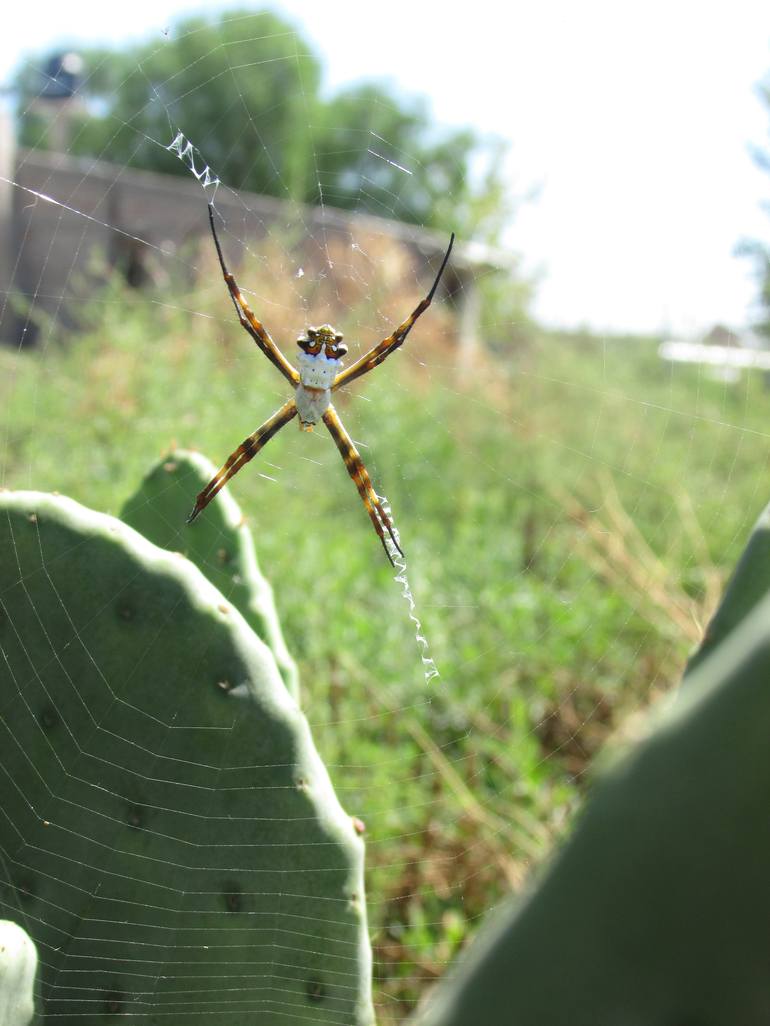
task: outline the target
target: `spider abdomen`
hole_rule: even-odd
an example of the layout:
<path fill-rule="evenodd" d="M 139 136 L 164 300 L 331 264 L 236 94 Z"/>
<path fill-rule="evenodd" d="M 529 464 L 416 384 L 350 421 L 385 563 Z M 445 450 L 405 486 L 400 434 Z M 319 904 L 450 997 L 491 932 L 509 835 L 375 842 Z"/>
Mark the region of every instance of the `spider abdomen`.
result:
<path fill-rule="evenodd" d="M 296 391 L 295 399 L 301 427 L 306 428 L 318 422 L 329 407 L 331 396 L 331 387 L 340 367 L 340 361 L 336 359 L 328 359 L 322 351 L 316 354 L 302 352 L 298 358 L 300 381 Z"/>
<path fill-rule="evenodd" d="M 331 392 L 329 388 L 308 387 L 300 383 L 297 388 L 295 395 L 295 402 L 299 416 L 300 428 L 305 429 L 310 428 L 321 420 L 331 402 Z"/>

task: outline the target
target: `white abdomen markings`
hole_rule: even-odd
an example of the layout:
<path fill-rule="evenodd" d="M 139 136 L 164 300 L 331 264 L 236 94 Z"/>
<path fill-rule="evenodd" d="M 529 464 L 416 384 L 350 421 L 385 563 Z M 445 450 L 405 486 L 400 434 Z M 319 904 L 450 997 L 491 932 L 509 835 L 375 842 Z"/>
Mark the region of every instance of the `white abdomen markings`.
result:
<path fill-rule="evenodd" d="M 315 355 L 302 352 L 298 358 L 300 381 L 295 394 L 295 399 L 301 427 L 312 426 L 320 420 L 329 406 L 331 398 L 331 386 L 340 368 L 340 361 L 326 358 L 322 352 Z"/>

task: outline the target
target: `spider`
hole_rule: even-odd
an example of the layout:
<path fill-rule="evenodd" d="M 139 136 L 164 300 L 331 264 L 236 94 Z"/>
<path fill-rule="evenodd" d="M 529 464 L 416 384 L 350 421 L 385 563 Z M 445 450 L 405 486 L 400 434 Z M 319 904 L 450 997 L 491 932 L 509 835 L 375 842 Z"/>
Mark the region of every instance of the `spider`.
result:
<path fill-rule="evenodd" d="M 331 393 L 378 366 L 403 343 L 416 320 L 430 305 L 450 256 L 455 237 L 453 233 L 436 278 L 429 292 L 410 315 L 395 331 L 346 369 L 342 371 L 342 359 L 348 351 L 341 334 L 328 324 L 309 328 L 297 338 L 299 372 L 286 358 L 247 304 L 232 274 L 228 271 L 215 227 L 213 207 L 209 204 L 209 221 L 221 269 L 240 323 L 263 353 L 295 388 L 295 394 L 232 453 L 218 472 L 198 495 L 187 522 L 191 523 L 213 499 L 223 486 L 255 456 L 277 432 L 298 415 L 300 429 L 310 431 L 319 420 L 323 421 L 335 442 L 391 564 L 396 565 L 386 540 L 386 533 L 400 556 L 404 555 L 389 515 L 375 491 L 363 461 L 331 402 Z"/>

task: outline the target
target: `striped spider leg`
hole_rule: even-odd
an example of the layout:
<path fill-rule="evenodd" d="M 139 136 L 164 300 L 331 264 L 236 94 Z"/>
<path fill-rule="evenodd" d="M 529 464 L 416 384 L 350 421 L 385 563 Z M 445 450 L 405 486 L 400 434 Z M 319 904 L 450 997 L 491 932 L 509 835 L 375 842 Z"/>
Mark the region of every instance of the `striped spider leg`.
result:
<path fill-rule="evenodd" d="M 392 566 L 396 565 L 385 539 L 385 529 L 393 544 L 403 558 L 404 554 L 394 530 L 393 524 L 373 486 L 369 475 L 358 451 L 343 425 L 333 405 L 331 403 L 323 415 L 323 420 L 336 444 L 351 478 L 355 484 L 385 551 Z"/>
<path fill-rule="evenodd" d="M 332 392 L 382 363 L 390 353 L 402 345 L 415 322 L 431 303 L 449 258 L 455 238 L 453 233 L 437 275 L 429 292 L 412 313 L 394 332 L 344 371 L 339 370 L 347 350 L 342 334 L 328 324 L 316 328 L 310 327 L 297 339 L 299 371 L 288 361 L 246 303 L 233 275 L 228 271 L 215 227 L 213 206 L 209 204 L 209 221 L 221 269 L 240 323 L 268 359 L 295 388 L 295 395 L 236 449 L 198 496 L 188 519 L 189 524 L 200 514 L 229 480 L 258 453 L 277 432 L 297 415 L 300 429 L 310 431 L 321 418 L 334 440 L 392 566 L 396 565 L 386 537 L 400 555 L 404 555 L 390 517 L 374 488 L 361 458 L 331 402 Z"/>
<path fill-rule="evenodd" d="M 245 439 L 237 449 L 231 454 L 218 472 L 198 495 L 194 507 L 187 519 L 187 523 L 191 523 L 213 499 L 223 486 L 258 453 L 277 432 L 294 418 L 298 412 L 293 397 L 253 433 Z"/>
<path fill-rule="evenodd" d="M 213 205 L 209 204 L 209 222 L 222 272 L 241 325 L 251 336 L 260 349 L 292 385 L 297 386 L 300 375 L 279 349 L 267 331 L 250 309 L 242 295 L 233 275 L 228 271 L 215 227 Z"/>
<path fill-rule="evenodd" d="M 452 232 L 449 244 L 434 282 L 427 295 L 403 323 L 390 335 L 336 377 L 331 390 L 336 390 L 362 375 L 366 374 L 380 364 L 393 352 L 402 345 L 414 324 L 431 303 L 450 256 L 454 242 L 455 236 Z"/>

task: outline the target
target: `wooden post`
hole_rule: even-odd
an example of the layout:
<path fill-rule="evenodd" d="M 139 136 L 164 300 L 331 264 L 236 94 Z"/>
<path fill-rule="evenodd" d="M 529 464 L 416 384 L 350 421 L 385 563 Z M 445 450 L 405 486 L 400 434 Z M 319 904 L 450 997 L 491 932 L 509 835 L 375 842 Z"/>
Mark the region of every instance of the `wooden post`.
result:
<path fill-rule="evenodd" d="M 457 368 L 461 373 L 471 367 L 478 351 L 479 345 L 481 310 L 481 299 L 478 287 L 471 272 L 459 276 L 459 287 L 454 294 L 458 312 L 458 331 Z"/>

